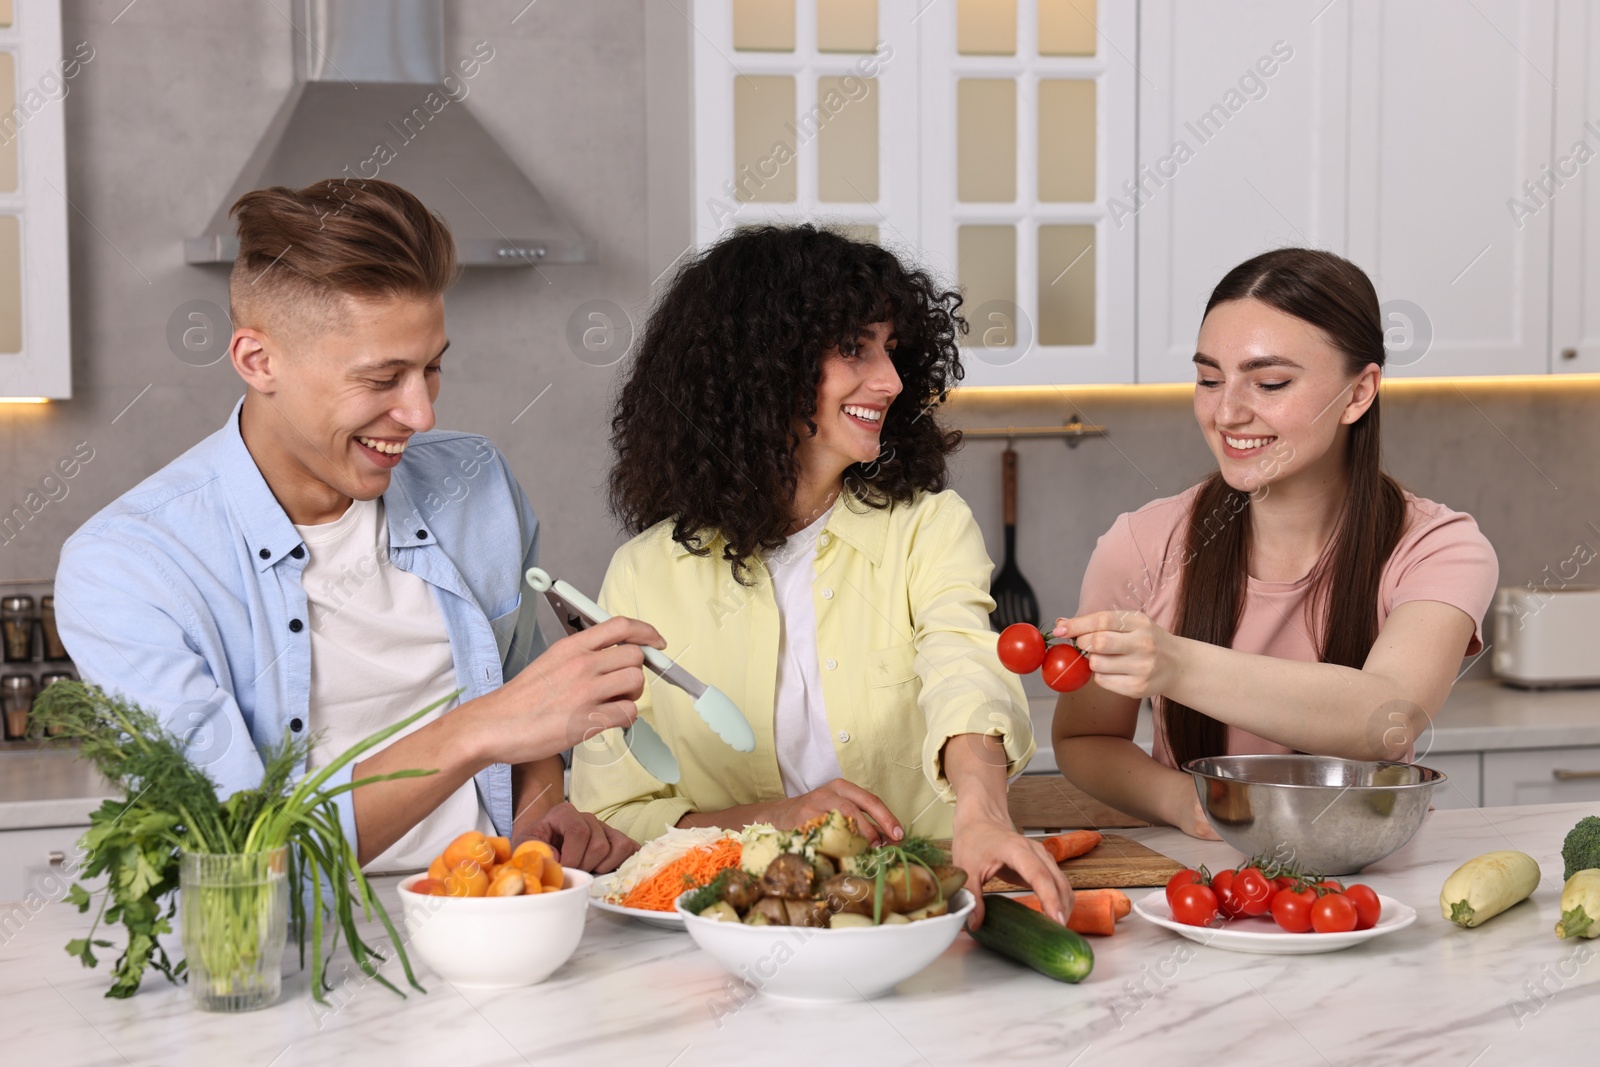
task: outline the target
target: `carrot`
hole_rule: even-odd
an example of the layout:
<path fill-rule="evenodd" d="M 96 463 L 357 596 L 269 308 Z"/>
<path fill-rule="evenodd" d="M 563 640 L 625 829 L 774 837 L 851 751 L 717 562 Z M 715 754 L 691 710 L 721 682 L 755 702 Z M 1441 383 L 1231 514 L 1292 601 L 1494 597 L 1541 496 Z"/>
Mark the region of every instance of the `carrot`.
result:
<path fill-rule="evenodd" d="M 1104 889 L 1079 891 L 1079 895 L 1084 894 L 1105 894 L 1112 899 L 1115 918 L 1119 921 L 1131 914 L 1132 907 L 1130 899 L 1126 893 L 1119 889 L 1108 888 Z"/>
<path fill-rule="evenodd" d="M 1068 917 L 1067 928 L 1079 933 L 1105 936 L 1113 934 L 1116 921 L 1131 913 L 1131 901 L 1123 891 L 1115 889 L 1087 889 L 1075 891 L 1073 908 Z M 1017 902 L 1042 914 L 1042 903 L 1035 893 L 1012 898 Z"/>
<path fill-rule="evenodd" d="M 632 889 L 621 901 L 623 906 L 665 912 L 672 911 L 675 901 L 686 889 L 708 883 L 718 872 L 741 862 L 742 846 L 738 840 L 725 838 L 696 848 L 667 864 Z"/>
<path fill-rule="evenodd" d="M 1102 842 L 1103 834 L 1092 830 L 1079 830 L 1042 839 L 1041 844 L 1057 863 L 1086 854 Z"/>
<path fill-rule="evenodd" d="M 1090 934 L 1108 936 L 1114 934 L 1115 916 L 1115 904 L 1110 896 L 1085 892 L 1075 894 L 1072 909 L 1068 915 L 1067 928 L 1082 934 Z"/>

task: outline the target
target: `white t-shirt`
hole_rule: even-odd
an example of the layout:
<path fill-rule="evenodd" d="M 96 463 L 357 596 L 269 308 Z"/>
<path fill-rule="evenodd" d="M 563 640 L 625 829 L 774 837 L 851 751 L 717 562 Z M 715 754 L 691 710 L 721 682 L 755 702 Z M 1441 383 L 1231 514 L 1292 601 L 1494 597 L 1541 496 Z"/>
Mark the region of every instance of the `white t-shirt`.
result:
<path fill-rule="evenodd" d="M 818 537 L 831 514 L 831 510 L 788 539 L 782 547 L 767 554 L 764 561 L 772 580 L 780 622 L 780 649 L 778 654 L 774 722 L 774 740 L 781 777 L 787 797 L 799 796 L 843 776 L 830 734 L 819 669 L 812 585 Z"/>
<path fill-rule="evenodd" d="M 340 518 L 331 523 L 297 527 L 310 555 L 301 577 L 310 619 L 311 677 L 309 729 L 323 733 L 308 761 L 308 771 L 331 761 L 354 744 L 457 689 L 457 678 L 443 617 L 427 582 L 391 564 L 383 502 L 355 500 Z M 374 873 L 425 868 L 458 834 L 473 829 L 493 834 L 492 824 L 478 798 L 474 781 L 467 782 L 363 870 Z M 431 713 L 363 758 L 440 717 L 452 704 Z"/>

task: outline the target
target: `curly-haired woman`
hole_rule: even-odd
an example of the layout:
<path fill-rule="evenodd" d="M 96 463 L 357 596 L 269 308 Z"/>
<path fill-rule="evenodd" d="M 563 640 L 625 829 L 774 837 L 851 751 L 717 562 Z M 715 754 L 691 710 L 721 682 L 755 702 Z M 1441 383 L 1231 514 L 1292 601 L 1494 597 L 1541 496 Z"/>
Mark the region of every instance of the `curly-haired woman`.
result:
<path fill-rule="evenodd" d="M 1049 911 L 1064 916 L 1072 891 L 1042 848 L 1013 831 L 1006 804 L 1006 781 L 1034 752 L 1026 701 L 1017 680 L 1001 668 L 988 622 L 990 561 L 969 508 L 947 485 L 947 461 L 961 437 L 941 427 L 935 410 L 960 375 L 958 297 L 878 247 L 809 226 L 738 230 L 682 268 L 652 314 L 614 410 L 611 508 L 634 537 L 613 557 L 600 597 L 607 611 L 650 620 L 668 640 L 668 654 L 733 699 L 752 723 L 757 748 L 743 755 L 719 741 L 676 688 L 651 683 L 638 705 L 680 761 L 682 779 L 670 787 L 643 770 L 613 729 L 578 747 L 573 764 L 573 802 L 642 842 L 674 826 L 739 826 L 762 821 L 789 829 L 833 808 L 855 816 L 872 839 L 953 835 L 954 860 L 979 883 L 1005 868 L 1036 888 Z"/>
<path fill-rule="evenodd" d="M 1219 468 L 1198 486 L 1120 517 L 1099 542 L 1083 580 L 1078 617 L 1057 624 L 1088 655 L 1094 681 L 1058 701 L 1053 742 L 1061 770 L 1084 790 L 1119 809 L 1213 838 L 1184 761 L 1216 754 L 1304 752 L 1357 759 L 1404 759 L 1447 697 L 1463 657 L 1483 648 L 1477 627 L 1494 594 L 1498 571 L 1495 553 L 1470 516 L 1406 492 L 1380 468 L 1379 387 L 1385 357 L 1380 307 L 1373 285 L 1359 267 L 1329 252 L 1291 247 L 1262 254 L 1229 271 L 1210 296 L 1197 341 L 1194 411 Z M 1158 701 L 1153 757 L 1132 742 L 1141 699 Z"/>

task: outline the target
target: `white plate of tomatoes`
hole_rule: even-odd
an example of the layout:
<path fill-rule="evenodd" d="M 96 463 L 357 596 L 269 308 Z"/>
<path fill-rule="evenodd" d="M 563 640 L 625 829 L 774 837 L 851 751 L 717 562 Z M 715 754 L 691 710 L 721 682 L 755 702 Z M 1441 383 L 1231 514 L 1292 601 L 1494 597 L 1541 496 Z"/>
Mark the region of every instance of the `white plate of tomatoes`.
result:
<path fill-rule="evenodd" d="M 1233 951 L 1273 954 L 1312 954 L 1339 950 L 1409 926 L 1417 917 L 1414 909 L 1398 900 L 1378 894 L 1368 886 L 1329 879 L 1270 878 L 1254 867 L 1216 873 L 1185 871 L 1174 876 L 1165 889 L 1148 895 L 1134 904 L 1134 910 L 1147 920 L 1199 943 Z"/>

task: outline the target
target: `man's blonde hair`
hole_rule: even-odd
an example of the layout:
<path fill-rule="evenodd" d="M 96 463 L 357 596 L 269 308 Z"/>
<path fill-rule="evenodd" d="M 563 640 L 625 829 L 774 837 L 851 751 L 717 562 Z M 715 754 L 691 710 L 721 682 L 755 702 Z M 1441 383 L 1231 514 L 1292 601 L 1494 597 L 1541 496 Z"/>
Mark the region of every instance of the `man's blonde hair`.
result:
<path fill-rule="evenodd" d="M 240 249 L 230 276 L 230 312 L 234 325 L 276 331 L 323 328 L 336 319 L 343 298 L 438 297 L 459 275 L 454 240 L 446 224 L 403 187 L 379 180 L 325 179 L 298 190 L 280 186 L 246 192 L 229 210 L 237 222 Z"/>

